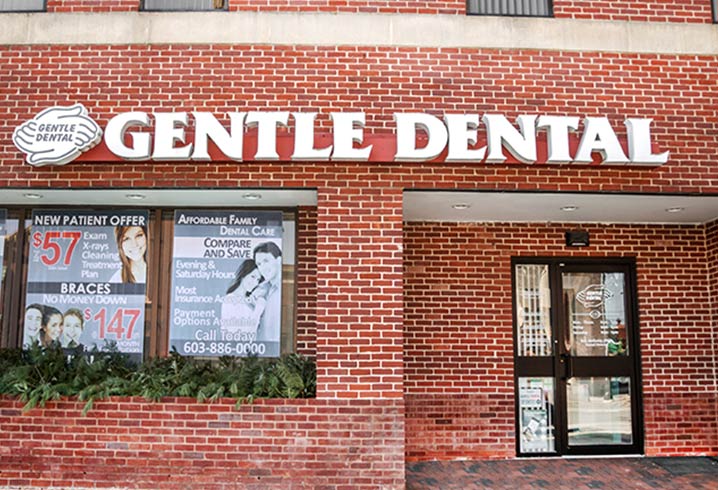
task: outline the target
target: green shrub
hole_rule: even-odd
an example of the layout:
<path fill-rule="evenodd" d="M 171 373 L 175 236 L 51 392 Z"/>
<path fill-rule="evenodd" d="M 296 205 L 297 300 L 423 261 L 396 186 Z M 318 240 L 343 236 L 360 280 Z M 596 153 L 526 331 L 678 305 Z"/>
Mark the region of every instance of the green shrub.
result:
<path fill-rule="evenodd" d="M 14 349 L 0 350 L 0 394 L 15 396 L 25 403 L 24 411 L 60 398 L 76 396 L 85 403 L 83 414 L 91 409 L 95 401 L 112 396 L 140 396 L 156 402 L 163 397 L 193 397 L 200 401 L 213 401 L 224 397 L 237 399 L 239 403 L 257 398 L 308 398 L 316 395 L 316 367 L 313 360 L 296 354 L 285 355 L 279 358 L 238 358 L 224 357 L 215 362 L 184 357 L 174 352 L 167 357 L 154 358 L 138 366 L 132 363 L 127 355 L 119 352 L 110 344 L 102 351 L 97 350 L 87 353 L 67 351 L 57 346 L 44 348 L 36 343 L 26 350 Z"/>

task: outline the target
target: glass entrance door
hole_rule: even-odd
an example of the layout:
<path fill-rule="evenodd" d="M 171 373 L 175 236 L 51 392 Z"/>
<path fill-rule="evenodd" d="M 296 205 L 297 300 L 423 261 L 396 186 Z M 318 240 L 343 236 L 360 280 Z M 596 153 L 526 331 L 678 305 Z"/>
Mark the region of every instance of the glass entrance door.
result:
<path fill-rule="evenodd" d="M 633 288 L 635 283 L 632 262 L 623 261 L 612 263 L 548 259 L 544 261 L 513 261 L 515 327 L 518 454 L 522 455 L 537 454 L 595 454 L 638 453 L 642 451 L 642 442 L 639 403 L 637 340 Z"/>

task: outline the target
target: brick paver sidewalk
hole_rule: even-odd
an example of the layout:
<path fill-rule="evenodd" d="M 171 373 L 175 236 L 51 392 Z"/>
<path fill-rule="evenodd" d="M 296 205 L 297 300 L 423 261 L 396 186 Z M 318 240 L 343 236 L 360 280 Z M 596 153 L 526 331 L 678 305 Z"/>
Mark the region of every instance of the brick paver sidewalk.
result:
<path fill-rule="evenodd" d="M 422 462 L 407 464 L 407 490 L 439 489 L 444 490 L 481 490 L 485 489 L 502 490 L 586 490 L 591 489 L 614 490 L 718 490 L 718 458 L 691 457 L 687 458 L 602 458 L 580 459 L 529 459 L 498 461 Z"/>

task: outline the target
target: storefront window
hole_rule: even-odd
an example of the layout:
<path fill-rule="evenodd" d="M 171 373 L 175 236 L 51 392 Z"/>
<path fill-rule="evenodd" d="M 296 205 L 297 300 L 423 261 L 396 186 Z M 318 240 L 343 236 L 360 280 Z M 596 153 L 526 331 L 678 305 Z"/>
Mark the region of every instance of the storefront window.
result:
<path fill-rule="evenodd" d="M 118 210 L 98 211 L 76 210 L 36 210 L 32 212 L 28 259 L 22 345 L 38 342 L 45 346 L 56 343 L 65 348 L 85 347 L 103 349 L 111 345 L 139 360 L 143 356 L 147 273 L 149 248 L 148 231 L 148 212 L 140 210 Z M 33 315 L 40 311 L 41 323 L 38 329 Z"/>
<path fill-rule="evenodd" d="M 0 273 L 0 298 L 2 298 L 2 287 L 5 282 L 5 278 L 7 274 L 7 264 L 5 252 L 5 246 L 6 236 L 15 234 L 17 227 L 17 221 L 8 221 L 7 216 L 7 210 L 3 209 L 0 209 L 0 265 L 2 269 Z M 13 232 L 10 232 L 10 223 L 12 223 Z"/>
<path fill-rule="evenodd" d="M 2 346 L 28 345 L 32 341 L 49 343 L 55 341 L 66 347 L 101 347 L 112 341 L 120 350 L 138 357 L 164 355 L 174 347 L 181 354 L 205 357 L 254 354 L 272 357 L 295 350 L 295 264 L 296 212 L 232 210 L 170 210 L 106 209 L 94 210 L 67 208 L 63 209 L 10 209 L 5 220 L 2 295 Z M 242 300 L 243 311 L 251 309 L 253 315 L 233 315 L 243 328 L 222 328 L 222 307 L 239 271 L 248 268 L 258 284 Z M 234 225 L 175 224 L 180 212 L 203 219 L 220 217 L 237 219 Z M 273 268 L 265 264 L 262 245 L 268 243 L 279 250 Z M 18 220 L 25 222 L 26 233 L 17 235 Z M 189 345 L 193 342 L 204 344 L 204 352 Z M 185 329 L 183 335 L 177 335 L 179 324 Z M 210 322 L 210 329 L 196 324 Z M 276 275 L 265 278 L 273 269 Z"/>
<path fill-rule="evenodd" d="M 17 234 L 19 220 L 9 211 L 4 209 L 0 211 L 6 216 L 3 229 L 0 235 L 2 255 L 2 281 L 0 285 L 0 326 L 0 346 L 16 345 L 17 341 L 17 317 L 21 300 L 18 293 L 19 289 L 13 286 L 18 273 L 17 268 L 18 242 L 21 237 Z M 13 325 L 13 329 L 8 326 Z"/>
<path fill-rule="evenodd" d="M 282 212 L 195 211 L 178 209 L 175 213 L 170 309 L 171 313 L 170 347 L 183 355 L 220 356 L 224 355 L 243 356 L 276 357 L 280 353 L 283 241 Z"/>
<path fill-rule="evenodd" d="M 5 242 L 5 238 L 8 233 L 7 226 L 7 211 L 4 209 L 0 209 L 0 264 L 2 264 L 2 274 L 0 275 L 0 279 L 4 279 L 6 273 L 6 269 L 4 261 Z M 0 289 L 1 287 L 1 281 L 0 283 Z"/>

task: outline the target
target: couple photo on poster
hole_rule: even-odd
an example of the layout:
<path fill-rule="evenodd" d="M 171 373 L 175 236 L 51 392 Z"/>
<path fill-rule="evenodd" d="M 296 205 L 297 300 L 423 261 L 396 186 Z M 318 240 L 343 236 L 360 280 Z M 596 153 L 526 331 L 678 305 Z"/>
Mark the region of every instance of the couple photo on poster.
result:
<path fill-rule="evenodd" d="M 221 316 L 221 330 L 224 338 L 233 338 L 261 342 L 279 342 L 281 324 L 280 320 L 281 304 L 281 279 L 282 259 L 280 247 L 272 242 L 265 242 L 255 247 L 252 259 L 247 259 L 242 262 L 227 290 L 222 303 Z"/>
<path fill-rule="evenodd" d="M 176 210 L 175 215 L 171 296 L 170 347 L 182 355 L 196 355 L 214 357 L 226 355 L 272 357 L 280 355 L 282 296 L 283 235 L 282 212 L 272 211 L 235 210 Z"/>

